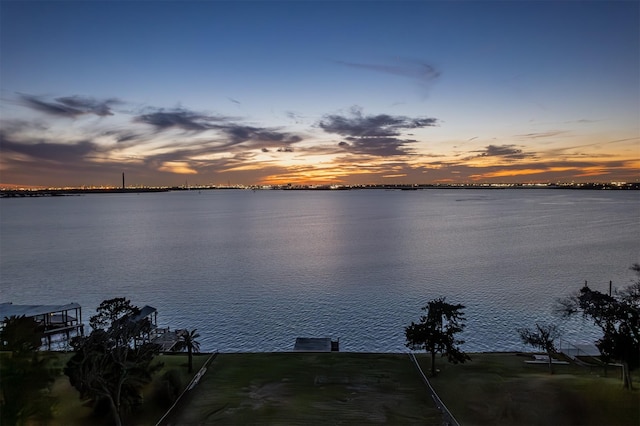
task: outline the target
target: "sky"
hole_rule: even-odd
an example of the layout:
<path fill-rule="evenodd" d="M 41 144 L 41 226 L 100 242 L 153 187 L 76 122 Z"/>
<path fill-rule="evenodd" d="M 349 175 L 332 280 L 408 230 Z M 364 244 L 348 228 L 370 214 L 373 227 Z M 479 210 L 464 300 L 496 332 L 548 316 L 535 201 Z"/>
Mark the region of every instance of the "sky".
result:
<path fill-rule="evenodd" d="M 638 182 L 640 171 L 640 1 L 270 1 L 12 1 L 0 0 L 0 187 L 120 186 L 123 172 L 131 186 L 228 185 L 590 182 Z"/>

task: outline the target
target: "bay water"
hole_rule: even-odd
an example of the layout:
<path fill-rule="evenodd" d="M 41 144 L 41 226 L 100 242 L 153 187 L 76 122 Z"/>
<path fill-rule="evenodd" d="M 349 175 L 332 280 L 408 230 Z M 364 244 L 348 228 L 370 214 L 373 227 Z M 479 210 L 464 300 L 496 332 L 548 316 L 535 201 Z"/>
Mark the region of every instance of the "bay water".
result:
<path fill-rule="evenodd" d="M 202 351 L 291 351 L 296 337 L 339 337 L 342 351 L 373 352 L 405 351 L 404 327 L 420 318 L 422 305 L 437 297 L 465 305 L 464 351 L 495 351 L 524 350 L 515 329 L 539 322 L 555 322 L 562 328 L 564 340 L 579 343 L 593 340 L 598 334 L 592 325 L 579 319 L 564 321 L 552 312 L 555 300 L 580 289 L 586 280 L 591 288 L 608 291 L 610 279 L 614 288 L 626 287 L 635 277 L 629 267 L 640 260 L 640 191 L 591 191 L 540 189 L 443 189 L 403 191 L 363 190 L 342 191 L 301 191 L 197 190 L 160 193 L 94 194 L 79 196 L 0 199 L 0 302 L 19 304 L 81 304 L 85 324 L 102 300 L 124 296 L 140 307 L 147 304 L 158 308 L 158 325 L 199 330 Z"/>

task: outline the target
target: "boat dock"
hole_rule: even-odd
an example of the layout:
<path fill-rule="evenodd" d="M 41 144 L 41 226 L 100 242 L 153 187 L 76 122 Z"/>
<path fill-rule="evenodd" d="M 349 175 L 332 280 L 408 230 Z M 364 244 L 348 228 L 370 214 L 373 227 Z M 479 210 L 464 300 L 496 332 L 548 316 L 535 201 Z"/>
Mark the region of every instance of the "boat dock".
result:
<path fill-rule="evenodd" d="M 84 325 L 82 319 L 82 307 L 76 303 L 71 303 L 64 305 L 16 305 L 10 303 L 0 303 L 0 328 L 4 321 L 12 317 L 22 317 L 32 318 L 44 329 L 44 336 L 42 342 L 42 347 L 48 350 L 69 350 L 72 337 L 84 335 Z M 157 326 L 157 309 L 146 304 L 132 320 L 139 321 L 149 318 L 151 331 L 136 337 L 135 343 L 139 344 L 148 342 L 158 344 L 161 352 L 171 352 L 180 339 L 182 334 L 185 330 L 179 329 L 171 331 L 169 327 L 161 328 Z"/>
<path fill-rule="evenodd" d="M 561 339 L 559 346 L 559 352 L 563 353 L 568 357 L 574 360 L 579 360 L 579 357 L 592 358 L 596 358 L 602 356 L 599 350 L 593 343 L 571 343 Z"/>
<path fill-rule="evenodd" d="M 299 352 L 335 352 L 339 351 L 339 339 L 336 341 L 334 341 L 330 338 L 311 338 L 297 337 L 294 346 L 294 351 Z"/>
<path fill-rule="evenodd" d="M 42 346 L 49 350 L 57 348 L 65 349 L 69 344 L 69 342 L 72 337 L 84 334 L 84 325 L 82 321 L 82 309 L 80 305 L 76 303 L 71 303 L 63 305 L 16 305 L 9 302 L 7 303 L 0 303 L 0 320 L 3 321 L 12 317 L 20 317 L 33 318 L 42 328 L 44 334 Z"/>
<path fill-rule="evenodd" d="M 174 346 L 177 344 L 180 339 L 180 337 L 185 330 L 178 329 L 172 331 L 168 328 L 157 328 L 154 330 L 154 334 L 151 338 L 151 343 L 157 344 L 161 346 L 160 352 L 170 352 L 174 350 Z"/>

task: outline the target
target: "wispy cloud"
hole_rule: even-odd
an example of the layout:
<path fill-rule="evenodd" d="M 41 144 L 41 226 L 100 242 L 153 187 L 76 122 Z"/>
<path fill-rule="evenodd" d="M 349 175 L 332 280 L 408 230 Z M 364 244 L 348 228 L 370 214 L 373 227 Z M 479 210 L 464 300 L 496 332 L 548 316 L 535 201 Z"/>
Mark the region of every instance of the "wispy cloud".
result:
<path fill-rule="evenodd" d="M 229 139 L 232 143 L 236 144 L 248 141 L 253 141 L 259 143 L 265 143 L 270 146 L 274 144 L 291 144 L 299 142 L 303 139 L 300 136 L 286 132 L 282 132 L 275 129 L 263 128 L 231 123 L 229 124 L 217 126 Z"/>
<path fill-rule="evenodd" d="M 77 96 L 61 97 L 57 98 L 52 101 L 47 101 L 41 97 L 25 94 L 19 94 L 20 103 L 30 108 L 50 115 L 73 118 L 86 114 L 93 114 L 101 117 L 113 115 L 111 108 L 112 105 L 120 103 L 118 99 L 112 98 L 104 100 L 99 100 L 92 98 Z"/>
<path fill-rule="evenodd" d="M 396 59 L 393 64 L 389 63 L 383 64 L 361 63 L 345 61 L 335 61 L 335 63 L 349 67 L 354 68 L 395 75 L 406 77 L 417 80 L 423 83 L 431 83 L 442 74 L 434 65 L 421 61 L 404 59 L 404 60 Z"/>
<path fill-rule="evenodd" d="M 174 128 L 190 131 L 194 131 L 198 132 L 212 129 L 216 127 L 213 123 L 220 122 L 224 122 L 226 119 L 222 117 L 217 117 L 199 113 L 180 108 L 172 110 L 156 109 L 149 113 L 139 115 L 134 117 L 133 121 L 139 123 L 147 124 L 153 126 L 159 131 Z"/>
<path fill-rule="evenodd" d="M 480 153 L 476 157 L 498 157 L 515 160 L 518 159 L 530 158 L 534 158 L 536 154 L 530 153 L 526 153 L 521 149 L 516 147 L 515 145 L 510 144 L 508 145 L 490 145 L 486 146 L 484 150 L 480 151 L 473 151 Z"/>
<path fill-rule="evenodd" d="M 351 153 L 372 155 L 385 157 L 387 156 L 402 155 L 406 155 L 410 153 L 410 149 L 406 145 L 412 141 L 395 138 L 376 137 L 370 138 L 358 138 L 348 137 L 346 140 L 339 143 L 340 146 L 346 149 Z"/>
<path fill-rule="evenodd" d="M 27 143 L 19 142 L 13 139 L 4 132 L 0 132 L 0 146 L 4 155 L 11 156 L 18 154 L 24 157 L 32 158 L 41 161 L 55 162 L 63 164 L 69 164 L 84 160 L 86 158 L 100 151 L 99 145 L 86 140 L 70 143 L 62 143 L 49 141 L 44 139 L 38 140 L 31 140 Z"/>
<path fill-rule="evenodd" d="M 531 139 L 546 138 L 554 137 L 559 135 L 568 133 L 568 131 L 564 130 L 551 130 L 553 131 L 541 132 L 537 132 L 525 134 L 516 135 L 516 137 L 527 139 Z"/>
<path fill-rule="evenodd" d="M 281 131 L 277 128 L 271 128 L 247 125 L 237 122 L 239 118 L 212 115 L 193 111 L 183 108 L 171 110 L 159 109 L 149 113 L 137 115 L 132 119 L 136 123 L 141 123 L 153 126 L 158 131 L 177 129 L 195 133 L 209 131 L 216 132 L 221 140 L 220 146 L 228 149 L 236 145 L 244 144 L 248 147 L 257 148 L 276 149 L 283 145 L 288 146 L 303 140 L 301 136 L 288 132 Z"/>

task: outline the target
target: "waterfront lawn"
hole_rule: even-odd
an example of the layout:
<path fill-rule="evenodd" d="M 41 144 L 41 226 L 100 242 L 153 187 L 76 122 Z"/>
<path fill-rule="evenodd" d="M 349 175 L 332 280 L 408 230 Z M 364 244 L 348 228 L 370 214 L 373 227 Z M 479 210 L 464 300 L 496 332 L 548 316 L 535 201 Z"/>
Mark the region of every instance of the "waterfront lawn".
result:
<path fill-rule="evenodd" d="M 324 353 L 253 353 L 249 354 L 220 354 L 211 364 L 197 387 L 187 393 L 167 422 L 173 424 L 295 424 L 299 423 L 396 424 L 440 424 L 440 417 L 413 365 L 406 354 Z M 462 425 L 639 425 L 640 415 L 640 371 L 634 372 L 634 391 L 623 390 L 618 370 L 610 369 L 608 377 L 603 377 L 603 369 L 592 369 L 570 365 L 555 365 L 555 375 L 549 375 L 547 364 L 531 365 L 524 362 L 527 358 L 511 353 L 471 353 L 472 361 L 456 365 L 448 364 L 444 358 L 438 358 L 437 366 L 442 372 L 430 381 L 444 402 Z M 183 388 L 192 378 L 186 371 L 187 354 L 160 355 L 157 360 L 164 363 L 164 368 L 144 390 L 144 405 L 123 420 L 126 425 L 154 425 L 170 406 L 158 393 L 164 372 L 174 369 Z M 61 373 L 54 385 L 53 393 L 58 399 L 51 425 L 108 425 L 107 419 L 93 416 L 92 410 L 70 385 L 67 377 Z M 209 354 L 194 355 L 194 373 L 209 359 Z M 416 354 L 424 371 L 428 372 L 430 358 L 425 354 Z M 71 354 L 59 354 L 58 364 L 61 368 Z"/>
<path fill-rule="evenodd" d="M 464 425 L 599 425 L 640 425 L 640 376 L 636 370 L 634 377 L 634 391 L 623 390 L 619 369 L 611 368 L 607 377 L 603 377 L 603 369 L 582 367 L 573 364 L 567 365 L 554 365 L 555 374 L 550 375 L 546 364 L 527 364 L 523 361 L 532 358 L 510 353 L 471 354 L 472 361 L 456 365 L 448 364 L 445 358 L 438 358 L 435 365 L 442 371 L 430 380 L 437 393 L 459 422 Z M 423 370 L 427 372 L 430 365 L 430 357 L 422 353 L 418 358 Z"/>
<path fill-rule="evenodd" d="M 441 424 L 441 418 L 415 368 L 406 354 L 322 353 L 247 353 L 243 354 L 220 354 L 209 366 L 206 374 L 195 389 L 189 392 L 180 407 L 166 422 L 172 424 L 338 424 Z"/>

